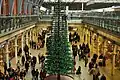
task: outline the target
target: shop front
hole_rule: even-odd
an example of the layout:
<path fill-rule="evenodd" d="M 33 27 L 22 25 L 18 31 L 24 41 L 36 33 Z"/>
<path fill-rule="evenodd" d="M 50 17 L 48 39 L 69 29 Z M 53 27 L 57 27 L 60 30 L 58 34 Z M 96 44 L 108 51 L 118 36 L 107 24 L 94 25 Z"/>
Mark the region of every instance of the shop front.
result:
<path fill-rule="evenodd" d="M 4 66 L 4 62 L 6 62 L 6 48 L 5 44 L 6 46 L 6 41 L 2 43 L 0 43 L 0 65 L 1 67 Z"/>
<path fill-rule="evenodd" d="M 119 69 L 120 71 L 120 46 L 118 44 L 115 57 L 115 65 L 116 69 Z"/>
<path fill-rule="evenodd" d="M 9 40 L 9 45 L 8 43 L 10 53 L 9 54 L 9 58 L 10 60 L 14 58 L 15 56 L 15 41 L 16 40 L 13 39 Z"/>
<path fill-rule="evenodd" d="M 22 54 L 22 50 L 21 46 L 22 48 L 21 43 L 22 45 L 21 39 L 22 35 L 18 36 L 17 42 L 18 48 L 17 47 L 18 51 L 17 49 L 18 53 L 17 55 L 20 56 Z"/>

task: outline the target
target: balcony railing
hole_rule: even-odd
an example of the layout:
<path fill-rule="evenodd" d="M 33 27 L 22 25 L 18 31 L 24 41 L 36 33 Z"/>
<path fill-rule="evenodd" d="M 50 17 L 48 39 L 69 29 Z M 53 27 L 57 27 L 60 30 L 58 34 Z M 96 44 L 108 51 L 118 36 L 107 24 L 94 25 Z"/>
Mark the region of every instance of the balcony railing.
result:
<path fill-rule="evenodd" d="M 97 3 L 120 3 L 120 0 L 89 0 L 87 3 L 87 5 L 89 5 Z"/>
<path fill-rule="evenodd" d="M 92 17 L 88 16 L 90 17 L 83 17 L 82 16 L 83 22 L 91 24 L 101 28 L 103 28 L 107 30 L 114 32 L 112 33 L 118 33 L 116 34 L 120 33 L 120 18 L 104 17 L 98 17 L 94 16 L 96 17 L 92 16 L 94 17 L 90 16 Z"/>
<path fill-rule="evenodd" d="M 23 16 L 0 16 L 0 34 L 4 34 L 4 33 L 12 31 L 19 28 L 26 27 L 24 26 L 29 25 L 33 23 L 38 21 L 39 16 L 35 15 L 26 15 L 28 16 L 25 15 Z"/>

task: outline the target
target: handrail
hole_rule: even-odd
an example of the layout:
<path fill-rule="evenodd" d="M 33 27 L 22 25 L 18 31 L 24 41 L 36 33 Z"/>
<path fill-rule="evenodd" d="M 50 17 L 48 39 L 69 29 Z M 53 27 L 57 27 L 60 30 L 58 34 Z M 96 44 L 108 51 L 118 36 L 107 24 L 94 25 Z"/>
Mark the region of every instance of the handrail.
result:
<path fill-rule="evenodd" d="M 40 15 L 28 15 L 16 16 L 4 16 L 0 15 L 0 18 L 17 18 L 30 17 L 38 17 Z"/>

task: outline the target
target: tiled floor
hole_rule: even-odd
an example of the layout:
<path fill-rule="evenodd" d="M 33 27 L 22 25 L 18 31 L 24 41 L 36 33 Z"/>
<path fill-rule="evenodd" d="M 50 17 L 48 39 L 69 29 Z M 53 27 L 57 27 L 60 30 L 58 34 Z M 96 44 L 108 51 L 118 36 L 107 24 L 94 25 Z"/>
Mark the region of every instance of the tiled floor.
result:
<path fill-rule="evenodd" d="M 93 80 L 92 77 L 92 75 L 89 75 L 88 71 L 88 67 L 84 67 L 84 61 L 83 60 L 79 61 L 78 59 L 78 55 L 76 58 L 76 70 L 80 64 L 81 68 L 81 71 L 82 69 L 81 74 L 82 75 L 70 74 L 70 77 L 71 75 L 74 79 L 75 80 L 84 80 L 82 79 L 89 80 Z M 30 51 L 32 55 L 37 57 L 38 59 L 37 55 L 38 56 L 39 53 L 45 54 L 46 52 L 46 48 L 41 48 L 40 50 L 36 50 L 30 49 Z M 107 78 L 107 80 L 120 80 L 117 78 L 112 79 L 114 78 L 110 76 L 112 75 L 108 74 L 110 73 L 106 74 L 108 72 L 105 70 L 108 70 L 106 66 L 105 68 L 100 68 L 101 75 L 103 72 Z M 26 76 L 26 80 L 32 80 L 31 71 L 30 67 L 29 70 Z M 11 62 L 12 62 L 12 67 L 14 67 L 15 68 L 16 66 L 15 62 L 15 58 L 13 58 Z M 40 63 L 39 65 L 37 61 L 36 69 L 39 69 L 40 71 Z M 118 72 L 116 76 L 119 76 L 119 74 Z M 23 66 L 22 68 L 24 68 Z"/>

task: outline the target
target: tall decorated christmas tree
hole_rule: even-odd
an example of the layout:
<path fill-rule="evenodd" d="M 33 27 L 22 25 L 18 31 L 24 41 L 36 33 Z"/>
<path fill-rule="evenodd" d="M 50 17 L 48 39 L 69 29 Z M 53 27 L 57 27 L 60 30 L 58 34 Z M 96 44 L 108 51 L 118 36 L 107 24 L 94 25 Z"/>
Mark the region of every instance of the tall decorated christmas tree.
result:
<path fill-rule="evenodd" d="M 68 32 L 67 17 L 65 11 L 65 6 L 63 6 L 61 1 L 59 0 L 57 0 L 59 1 L 55 3 L 54 7 L 54 11 L 52 25 L 52 31 L 51 35 L 47 40 L 47 45 L 46 43 L 47 48 L 48 56 L 46 56 L 45 64 L 45 68 L 47 72 L 47 74 L 53 75 L 57 75 L 57 80 L 60 80 L 60 75 L 65 75 L 71 72 L 73 68 L 73 59 L 71 54 L 70 45 L 68 37 Z"/>

